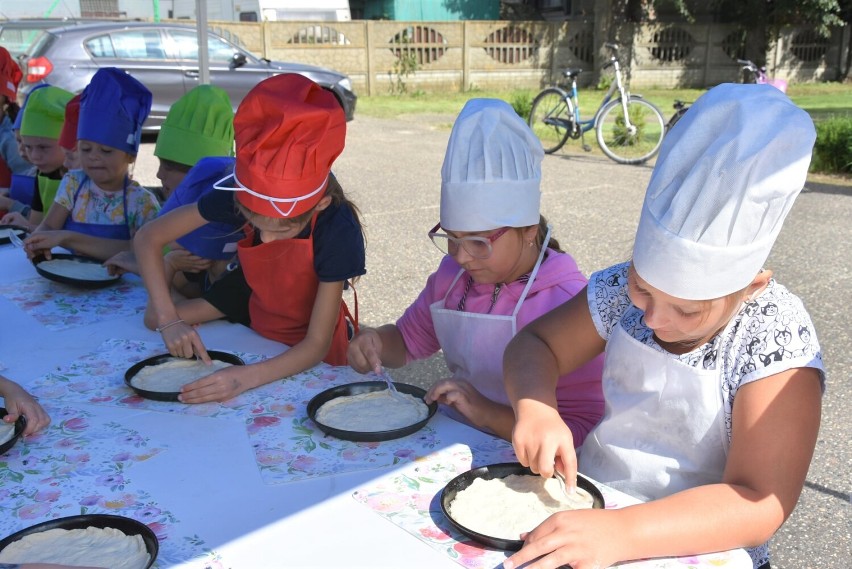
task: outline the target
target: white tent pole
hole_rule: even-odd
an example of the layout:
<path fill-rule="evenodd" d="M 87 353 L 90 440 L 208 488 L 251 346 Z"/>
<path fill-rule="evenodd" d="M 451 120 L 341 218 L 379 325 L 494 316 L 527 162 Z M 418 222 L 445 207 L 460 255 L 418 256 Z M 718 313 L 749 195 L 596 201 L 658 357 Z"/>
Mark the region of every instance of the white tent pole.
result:
<path fill-rule="evenodd" d="M 199 84 L 210 84 L 210 77 L 208 51 L 207 16 L 207 4 L 206 0 L 196 0 L 198 51 L 199 77 Z"/>

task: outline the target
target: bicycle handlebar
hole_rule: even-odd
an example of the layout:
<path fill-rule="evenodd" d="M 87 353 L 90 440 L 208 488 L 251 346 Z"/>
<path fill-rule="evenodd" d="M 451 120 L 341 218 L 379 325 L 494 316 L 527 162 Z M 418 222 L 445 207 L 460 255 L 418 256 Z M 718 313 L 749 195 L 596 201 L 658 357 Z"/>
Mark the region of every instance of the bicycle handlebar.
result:
<path fill-rule="evenodd" d="M 617 53 L 619 49 L 619 47 L 617 44 L 609 42 L 605 42 L 605 47 L 606 47 L 613 51 Z"/>

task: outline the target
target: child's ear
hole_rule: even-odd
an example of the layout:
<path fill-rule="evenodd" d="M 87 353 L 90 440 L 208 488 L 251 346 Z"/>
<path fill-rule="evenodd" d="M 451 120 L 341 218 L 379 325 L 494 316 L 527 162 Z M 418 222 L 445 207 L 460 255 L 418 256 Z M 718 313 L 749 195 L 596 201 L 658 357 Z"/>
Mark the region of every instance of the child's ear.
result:
<path fill-rule="evenodd" d="M 769 281 L 773 275 L 773 271 L 762 269 L 748 286 L 746 290 L 746 295 L 747 299 L 751 299 L 764 288 L 768 285 Z"/>
<path fill-rule="evenodd" d="M 314 209 L 317 211 L 321 211 L 325 209 L 330 205 L 332 201 L 332 197 L 326 194 L 317 204 Z"/>

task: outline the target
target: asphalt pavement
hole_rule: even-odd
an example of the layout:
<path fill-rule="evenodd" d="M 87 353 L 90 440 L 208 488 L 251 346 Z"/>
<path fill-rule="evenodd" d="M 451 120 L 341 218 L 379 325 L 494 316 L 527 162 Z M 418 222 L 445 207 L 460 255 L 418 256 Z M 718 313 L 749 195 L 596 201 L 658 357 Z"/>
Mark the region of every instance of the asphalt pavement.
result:
<path fill-rule="evenodd" d="M 849 410 L 852 403 L 852 337 L 849 306 L 852 301 L 852 186 L 809 182 L 789 215 L 768 262 L 777 279 L 802 298 L 815 323 L 828 374 L 820 436 L 799 505 L 772 541 L 773 569 L 849 569 L 852 565 L 852 423 Z M 439 220 L 440 170 L 453 116 L 415 115 L 391 120 L 360 116 L 348 124 L 347 146 L 334 169 L 345 190 L 362 211 L 367 237 L 367 274 L 356 284 L 361 324 L 371 326 L 394 322 L 418 294 L 441 258 L 426 233 Z M 579 153 L 573 148 L 543 159 L 542 208 L 564 250 L 570 251 L 586 274 L 628 259 L 645 189 L 653 166 L 622 166 L 603 157 Z M 397 380 L 426 387 L 448 374 L 440 354 L 391 373 Z M 145 141 L 134 170 L 134 177 L 147 187 L 159 187 L 152 142 Z"/>

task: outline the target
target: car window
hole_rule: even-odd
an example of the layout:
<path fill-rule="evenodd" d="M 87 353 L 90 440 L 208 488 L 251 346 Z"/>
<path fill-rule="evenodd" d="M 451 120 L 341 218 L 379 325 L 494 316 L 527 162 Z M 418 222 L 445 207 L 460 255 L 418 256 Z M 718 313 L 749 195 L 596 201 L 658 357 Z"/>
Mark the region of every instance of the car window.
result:
<path fill-rule="evenodd" d="M 43 28 L 35 29 L 30 29 L 3 27 L 0 31 L 0 45 L 4 46 L 14 56 L 25 53 L 39 35 L 43 32 Z"/>
<path fill-rule="evenodd" d="M 141 60 L 166 60 L 167 58 L 160 33 L 156 30 L 129 30 L 92 38 L 86 42 L 86 47 L 93 57 L 115 58 Z"/>
<path fill-rule="evenodd" d="M 197 61 L 198 57 L 197 33 L 189 31 L 188 32 L 171 30 L 171 34 L 175 42 L 176 49 L 179 55 L 179 59 Z M 233 46 L 220 38 L 212 35 L 208 35 L 208 60 L 212 63 L 226 64 L 230 62 L 233 56 L 238 50 Z"/>

